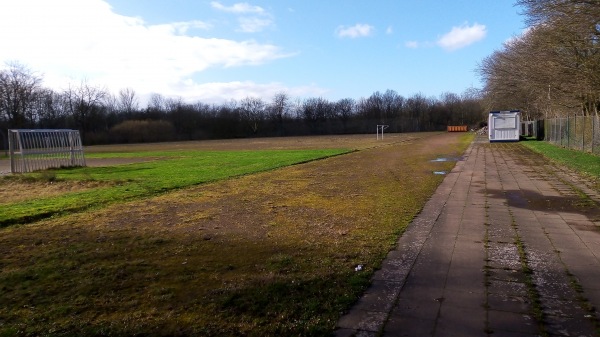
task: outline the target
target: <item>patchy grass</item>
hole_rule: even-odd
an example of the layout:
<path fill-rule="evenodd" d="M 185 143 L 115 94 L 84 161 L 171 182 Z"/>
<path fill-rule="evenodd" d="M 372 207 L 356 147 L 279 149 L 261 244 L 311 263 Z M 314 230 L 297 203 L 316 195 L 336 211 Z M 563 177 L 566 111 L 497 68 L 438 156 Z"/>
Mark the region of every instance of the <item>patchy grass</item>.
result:
<path fill-rule="evenodd" d="M 29 224 L 10 226 L 0 230 L 0 335 L 61 336 L 83 335 L 89 336 L 182 335 L 215 336 L 318 336 L 331 334 L 340 315 L 358 298 L 387 253 L 442 180 L 431 172 L 452 169 L 453 162 L 430 162 L 439 156 L 459 157 L 469 143 L 455 134 L 443 133 L 273 170 L 171 191 L 153 197 L 111 204 L 106 207 Z M 365 266 L 361 271 L 354 270 L 358 264 Z"/>
<path fill-rule="evenodd" d="M 139 157 L 150 158 L 150 161 L 128 165 L 51 170 L 19 176 L 7 176 L 0 180 L 0 195 L 5 196 L 0 214 L 0 226 L 26 222 L 51 216 L 79 211 L 89 208 L 142 197 L 146 197 L 172 190 L 223 179 L 277 168 L 340 154 L 349 150 L 284 150 L 279 151 L 197 151 L 114 153 L 103 153 L 91 155 L 90 157 L 107 158 Z M 64 185 L 79 185 L 82 181 L 87 188 L 66 193 L 65 189 L 55 188 L 58 192 L 39 196 L 38 190 L 40 182 L 47 185 L 61 186 L 60 182 Z"/>
<path fill-rule="evenodd" d="M 600 156 L 584 152 L 564 148 L 542 141 L 527 141 L 525 142 L 521 142 L 524 146 L 544 155 L 545 156 L 570 168 L 586 174 L 600 182 Z"/>

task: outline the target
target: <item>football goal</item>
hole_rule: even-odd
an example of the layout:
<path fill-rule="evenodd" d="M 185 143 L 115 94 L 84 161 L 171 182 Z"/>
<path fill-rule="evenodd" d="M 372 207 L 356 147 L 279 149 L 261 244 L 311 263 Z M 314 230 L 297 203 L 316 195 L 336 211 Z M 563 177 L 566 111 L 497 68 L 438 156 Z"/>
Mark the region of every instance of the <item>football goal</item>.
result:
<path fill-rule="evenodd" d="M 9 149 L 11 169 L 11 173 L 25 173 L 52 168 L 85 166 L 85 160 L 83 148 L 80 135 L 78 130 L 62 129 L 55 130 L 47 129 L 10 129 L 8 136 Z"/>
<path fill-rule="evenodd" d="M 390 126 L 388 125 L 377 125 L 377 140 L 382 139 L 383 141 L 383 137 L 384 131 L 385 130 Z"/>

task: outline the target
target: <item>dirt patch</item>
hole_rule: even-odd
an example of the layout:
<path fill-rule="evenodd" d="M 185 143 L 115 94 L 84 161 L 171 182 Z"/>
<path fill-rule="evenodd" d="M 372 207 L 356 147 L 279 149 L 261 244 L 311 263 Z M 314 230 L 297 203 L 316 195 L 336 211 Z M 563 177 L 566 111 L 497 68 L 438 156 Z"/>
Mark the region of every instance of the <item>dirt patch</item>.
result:
<path fill-rule="evenodd" d="M 92 146 L 84 148 L 86 153 L 123 152 L 156 151 L 189 150 L 260 150 L 279 149 L 283 150 L 302 149 L 343 148 L 354 149 L 364 149 L 418 138 L 427 137 L 436 133 L 419 133 L 417 134 L 385 134 L 385 140 L 377 140 L 376 135 L 339 135 L 294 137 L 253 138 L 175 142 L 143 144 L 111 145 Z"/>
<path fill-rule="evenodd" d="M 5 204 L 21 202 L 35 198 L 46 198 L 64 194 L 92 189 L 111 185 L 107 182 L 85 181 L 42 181 L 28 180 L 9 177 L 0 178 L 0 205 Z"/>
<path fill-rule="evenodd" d="M 424 186 L 422 182 L 431 181 L 436 185 L 443 177 L 430 179 L 434 170 L 441 168 L 450 169 L 455 163 L 442 163 L 431 161 L 441 155 L 454 156 L 458 153 L 448 153 L 450 147 L 457 139 L 456 135 L 443 133 L 433 137 L 399 137 L 384 144 L 366 140 L 364 136 L 316 137 L 267 141 L 263 139 L 248 143 L 236 141 L 212 142 L 211 149 L 286 148 L 294 147 L 299 140 L 304 148 L 317 146 L 320 141 L 367 146 L 366 141 L 371 149 L 329 159 L 201 186 L 142 201 L 111 207 L 110 212 L 96 219 L 112 228 L 132 227 L 143 230 L 156 230 L 187 235 L 192 239 L 216 240 L 220 237 L 230 236 L 256 240 L 268 239 L 278 235 L 290 236 L 289 227 L 295 228 L 293 236 L 305 234 L 307 241 L 330 237 L 335 241 L 342 239 L 356 229 L 356 223 L 374 221 L 378 218 L 377 209 L 388 207 L 380 197 L 389 193 L 405 197 L 414 190 L 414 198 L 423 188 L 431 190 L 432 186 Z M 404 213 L 412 215 L 410 209 L 420 201 L 415 198 L 408 210 L 398 209 L 396 214 L 401 217 Z M 395 183 L 381 183 L 391 180 Z M 187 147 L 193 144 L 180 144 Z"/>

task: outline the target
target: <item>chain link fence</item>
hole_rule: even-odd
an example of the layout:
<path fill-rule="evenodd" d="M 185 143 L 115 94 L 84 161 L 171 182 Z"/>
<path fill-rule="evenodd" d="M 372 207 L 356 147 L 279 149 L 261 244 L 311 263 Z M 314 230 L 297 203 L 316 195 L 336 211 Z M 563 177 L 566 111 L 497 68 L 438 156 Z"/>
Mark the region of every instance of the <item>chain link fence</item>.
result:
<path fill-rule="evenodd" d="M 572 116 L 574 117 L 549 119 L 537 122 L 542 124 L 544 135 L 544 140 L 550 143 L 560 146 L 576 150 L 588 152 L 596 154 L 600 154 L 600 116 Z"/>

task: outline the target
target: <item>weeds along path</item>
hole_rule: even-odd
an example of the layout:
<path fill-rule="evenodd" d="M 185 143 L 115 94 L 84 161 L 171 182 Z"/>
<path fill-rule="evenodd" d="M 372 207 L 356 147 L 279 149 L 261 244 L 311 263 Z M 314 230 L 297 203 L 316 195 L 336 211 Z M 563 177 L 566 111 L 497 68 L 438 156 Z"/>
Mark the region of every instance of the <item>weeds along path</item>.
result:
<path fill-rule="evenodd" d="M 460 157 L 472 138 L 465 134 L 440 133 L 419 136 L 326 159 L 184 189 L 146 199 L 111 205 L 106 208 L 0 229 L 0 335 L 24 331 L 23 335 L 45 335 L 57 331 L 69 335 L 191 334 L 196 335 L 317 335 L 332 332 L 339 316 L 364 290 L 371 276 L 410 221 L 419 211 L 443 178 L 433 171 L 450 171 L 454 162 L 432 161 L 438 157 Z"/>

